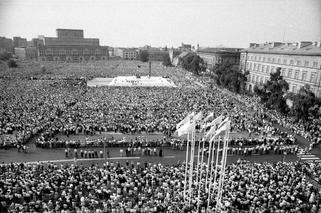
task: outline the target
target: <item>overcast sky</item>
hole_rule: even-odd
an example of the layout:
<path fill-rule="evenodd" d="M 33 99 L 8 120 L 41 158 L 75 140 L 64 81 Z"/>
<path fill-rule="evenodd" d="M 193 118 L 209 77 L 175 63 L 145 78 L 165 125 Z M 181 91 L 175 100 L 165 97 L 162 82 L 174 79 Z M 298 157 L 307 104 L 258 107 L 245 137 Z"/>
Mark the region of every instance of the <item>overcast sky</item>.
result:
<path fill-rule="evenodd" d="M 56 36 L 56 28 L 84 29 L 84 36 L 99 38 L 101 45 L 130 47 L 146 45 L 176 47 L 182 42 L 194 45 L 207 46 L 213 47 L 219 45 L 234 47 L 247 47 L 250 42 L 281 41 L 321 41 L 321 0 L 100 0 L 0 0 L 0 36 L 10 37 L 17 36 L 25 37 L 29 40 L 39 35 Z"/>

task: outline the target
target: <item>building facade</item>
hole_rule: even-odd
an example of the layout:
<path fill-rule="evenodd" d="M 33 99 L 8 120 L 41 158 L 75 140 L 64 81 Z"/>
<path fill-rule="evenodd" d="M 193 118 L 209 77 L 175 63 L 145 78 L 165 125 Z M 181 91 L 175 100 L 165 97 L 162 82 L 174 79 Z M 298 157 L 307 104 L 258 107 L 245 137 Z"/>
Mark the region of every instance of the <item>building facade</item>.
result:
<path fill-rule="evenodd" d="M 114 48 L 114 55 L 126 60 L 137 60 L 138 58 L 138 49 L 134 48 Z"/>
<path fill-rule="evenodd" d="M 95 38 L 84 38 L 83 30 L 63 29 L 56 29 L 57 37 L 49 37 L 39 36 L 37 44 L 39 43 L 37 48 L 38 52 L 38 60 L 43 61 L 55 61 L 78 62 L 90 61 L 101 60 L 108 60 L 109 56 L 109 51 L 107 46 L 99 46 L 99 39 Z"/>
<path fill-rule="evenodd" d="M 9 38 L 1 37 L 0 38 L 0 53 L 4 52 L 13 53 L 14 53 L 14 49 L 13 40 Z"/>
<path fill-rule="evenodd" d="M 243 50 L 241 54 L 240 63 L 240 69 L 244 72 L 249 71 L 247 86 L 248 90 L 253 91 L 255 85 L 261 85 L 270 79 L 270 73 L 275 72 L 277 68 L 281 68 L 281 73 L 283 77 L 289 84 L 289 92 L 297 93 L 302 86 L 309 85 L 312 92 L 314 92 L 317 97 L 321 97 L 321 51 L 320 42 L 298 42 L 292 43 L 270 42 L 271 43 L 259 44 L 251 43 L 249 48 Z"/>
<path fill-rule="evenodd" d="M 163 61 L 163 60 L 166 55 L 169 55 L 169 52 L 164 50 L 156 49 L 150 49 L 148 50 L 149 56 L 149 60 L 152 61 Z"/>
<path fill-rule="evenodd" d="M 20 59 L 25 60 L 37 60 L 38 56 L 37 54 L 38 52 L 36 47 L 18 47 L 13 51 L 15 51 L 15 55 Z"/>
<path fill-rule="evenodd" d="M 17 37 L 13 37 L 13 43 L 14 47 L 27 47 L 28 43 L 27 45 L 27 39 L 25 38 Z"/>
<path fill-rule="evenodd" d="M 210 70 L 216 65 L 229 64 L 231 65 L 233 69 L 238 69 L 240 61 L 240 54 L 241 49 L 239 48 L 198 48 L 197 53 L 204 61 L 208 70 Z"/>

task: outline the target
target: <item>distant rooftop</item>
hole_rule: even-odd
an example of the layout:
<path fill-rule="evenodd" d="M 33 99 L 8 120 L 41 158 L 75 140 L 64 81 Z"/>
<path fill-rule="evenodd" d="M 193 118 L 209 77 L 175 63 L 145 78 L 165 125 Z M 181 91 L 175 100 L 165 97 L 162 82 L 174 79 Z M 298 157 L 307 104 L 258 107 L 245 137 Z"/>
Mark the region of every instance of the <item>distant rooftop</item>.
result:
<path fill-rule="evenodd" d="M 261 44 L 254 43 L 250 43 L 250 47 L 246 49 L 243 50 L 243 52 L 264 53 L 275 54 L 279 54 L 300 55 L 314 55 L 321 56 L 321 49 L 320 42 L 301 41 L 301 42 L 286 43 L 278 42 L 268 42 Z"/>

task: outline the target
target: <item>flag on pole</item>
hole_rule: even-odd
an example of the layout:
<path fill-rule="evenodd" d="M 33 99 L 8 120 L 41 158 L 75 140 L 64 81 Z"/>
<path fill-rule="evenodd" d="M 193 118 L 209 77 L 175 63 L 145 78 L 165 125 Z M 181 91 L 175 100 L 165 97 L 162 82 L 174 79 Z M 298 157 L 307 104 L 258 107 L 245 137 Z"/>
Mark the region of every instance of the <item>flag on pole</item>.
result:
<path fill-rule="evenodd" d="M 182 136 L 182 135 L 186 134 L 191 131 L 193 126 L 195 125 L 195 121 L 193 116 L 194 115 L 190 116 L 189 121 L 185 122 L 177 131 L 178 132 L 178 136 Z"/>
<path fill-rule="evenodd" d="M 194 116 L 195 112 L 191 112 L 193 113 L 188 114 L 185 118 L 176 125 L 176 126 L 177 131 L 180 127 L 189 121 L 190 121 L 191 116 Z"/>
<path fill-rule="evenodd" d="M 202 120 L 203 116 L 203 114 L 201 110 L 199 113 L 194 116 L 194 122 L 196 123 L 201 120 Z"/>
<path fill-rule="evenodd" d="M 221 115 L 215 119 L 211 122 L 206 125 L 206 127 L 210 127 L 211 125 L 211 127 L 221 123 L 223 119 L 223 116 Z"/>
<path fill-rule="evenodd" d="M 206 123 L 207 122 L 214 117 L 214 113 L 212 111 L 203 121 L 203 123 Z"/>
<path fill-rule="evenodd" d="M 229 120 L 222 125 L 221 126 L 215 133 L 214 137 L 215 137 L 224 131 L 228 131 L 226 130 L 230 129 L 230 125 L 231 121 Z"/>
<path fill-rule="evenodd" d="M 223 119 L 222 115 L 213 120 L 210 124 L 211 128 L 210 129 L 206 134 L 206 138 L 215 133 L 216 128 L 217 130 L 217 125 L 219 125 L 222 121 L 222 117 Z"/>

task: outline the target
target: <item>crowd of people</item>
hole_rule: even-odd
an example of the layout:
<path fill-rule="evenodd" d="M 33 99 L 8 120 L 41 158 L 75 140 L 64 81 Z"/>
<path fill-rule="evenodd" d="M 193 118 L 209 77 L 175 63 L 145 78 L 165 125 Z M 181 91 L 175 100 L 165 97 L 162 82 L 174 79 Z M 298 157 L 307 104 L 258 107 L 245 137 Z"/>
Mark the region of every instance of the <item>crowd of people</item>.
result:
<path fill-rule="evenodd" d="M 123 165 L 113 162 L 105 162 L 103 166 L 93 165 L 89 167 L 78 165 L 30 164 L 10 164 L 1 166 L 0 181 L 0 212 L 7 212 L 144 212 L 195 212 L 197 208 L 198 186 L 193 184 L 191 205 L 185 205 L 183 192 L 185 164 L 180 164 L 169 166 L 159 164 L 153 165 L 146 163 L 142 165 L 127 164 Z M 249 212 L 309 212 L 316 213 L 321 211 L 321 196 L 320 191 L 307 181 L 305 168 L 300 163 L 251 163 L 243 161 L 227 166 L 225 178 L 222 202 L 222 210 L 230 212 L 244 211 Z M 203 186 L 206 181 L 202 181 L 200 196 L 200 209 L 203 213 L 207 206 L 207 197 Z M 216 200 L 212 198 L 208 209 L 214 210 Z"/>
<path fill-rule="evenodd" d="M 160 68 L 159 75 L 169 74 L 178 88 L 107 87 L 87 88 L 80 76 L 89 79 L 93 77 L 114 77 L 121 74 L 128 75 L 128 71 L 138 73 L 131 68 L 138 62 L 132 62 L 128 65 L 113 61 L 109 66 L 110 73 L 105 73 L 103 64 L 71 65 L 48 65 L 47 70 L 37 72 L 36 76 L 31 79 L 19 71 L 19 79 L 10 78 L 10 74 L 5 73 L 0 80 L 0 118 L 0 148 L 16 147 L 23 151 L 28 142 L 34 141 L 37 147 L 46 148 L 65 148 L 66 158 L 98 158 L 103 156 L 103 152 L 84 148 L 99 147 L 121 147 L 121 156 L 149 155 L 162 156 L 162 145 L 170 146 L 174 149 L 183 150 L 187 140 L 175 137 L 176 124 L 192 111 L 202 111 L 206 117 L 212 111 L 215 117 L 222 115 L 231 119 L 231 131 L 236 134 L 247 133 L 248 138 L 231 138 L 228 154 L 237 155 L 268 154 L 295 154 L 298 149 L 294 134 L 302 136 L 311 142 L 312 146 L 321 143 L 321 118 L 315 119 L 311 122 L 295 121 L 272 110 L 268 110 L 262 106 L 257 98 L 232 94 L 225 90 L 200 86 L 206 82 L 196 84 L 192 76 L 185 78 L 186 73 L 176 68 Z M 1 165 L 0 180 L 0 212 L 181 212 L 192 212 L 196 210 L 197 190 L 193 190 L 194 195 L 191 206 L 185 206 L 183 195 L 185 164 L 179 164 L 172 166 L 160 165 L 128 166 L 107 162 L 102 167 L 95 165 L 89 167 L 47 164 L 19 164 Z M 314 213 L 321 212 L 321 193 L 304 178 L 309 177 L 321 184 L 320 174 L 321 169 L 319 164 L 298 162 L 258 163 L 241 162 L 227 166 L 223 197 L 223 209 L 227 211 L 242 210 L 246 212 L 310 212 Z M 83 142 L 72 138 L 76 135 L 92 136 L 104 132 L 110 132 L 128 134 L 139 134 L 161 133 L 165 135 L 165 139 L 157 141 L 137 140 L 133 141 L 100 138 Z M 201 211 L 206 208 L 206 194 L 203 189 L 201 199 Z M 293 131 L 293 135 L 280 131 L 275 122 Z M 214 208 L 216 199 L 212 199 L 210 209 Z M 71 72 L 61 72 L 67 67 Z M 61 140 L 60 135 L 68 139 Z M 146 66 L 143 72 L 148 71 Z"/>

